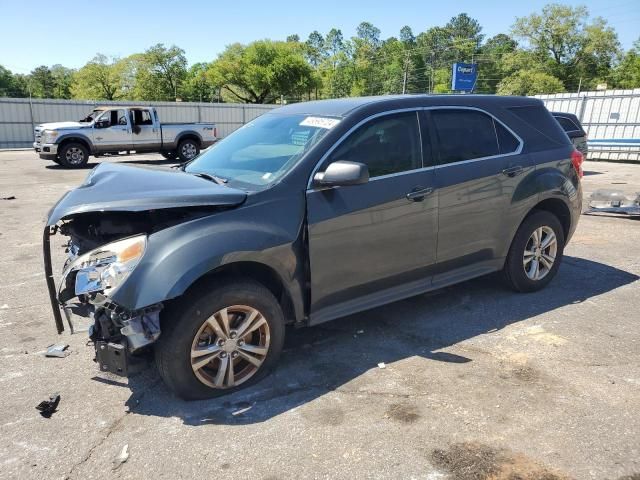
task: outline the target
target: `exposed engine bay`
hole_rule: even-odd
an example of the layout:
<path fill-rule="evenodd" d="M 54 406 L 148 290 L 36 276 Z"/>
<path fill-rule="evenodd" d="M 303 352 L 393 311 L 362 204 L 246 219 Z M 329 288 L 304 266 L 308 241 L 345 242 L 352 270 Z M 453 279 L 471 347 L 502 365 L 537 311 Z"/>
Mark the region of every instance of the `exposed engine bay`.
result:
<path fill-rule="evenodd" d="M 161 334 L 160 315 L 163 305 L 159 303 L 136 310 L 130 310 L 111 301 L 110 296 L 125 280 L 143 256 L 148 235 L 174 225 L 208 215 L 224 208 L 218 207 L 199 207 L 156 210 L 137 212 L 91 212 L 76 215 L 44 230 L 45 270 L 57 327 L 60 334 L 64 329 L 60 309 L 64 312 L 70 331 L 74 333 L 74 315 L 90 319 L 89 336 L 96 349 L 96 358 L 101 370 L 121 375 L 127 375 L 128 356 L 142 351 L 157 340 Z M 56 290 L 51 261 L 50 237 L 58 233 L 69 238 L 65 248 L 67 257 L 64 263 L 62 277 Z"/>

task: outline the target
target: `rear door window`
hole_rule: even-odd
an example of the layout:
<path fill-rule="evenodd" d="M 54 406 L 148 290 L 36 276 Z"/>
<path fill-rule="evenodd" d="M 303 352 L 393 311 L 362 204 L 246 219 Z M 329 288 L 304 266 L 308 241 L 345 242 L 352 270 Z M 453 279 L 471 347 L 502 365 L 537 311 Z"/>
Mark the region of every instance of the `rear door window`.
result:
<path fill-rule="evenodd" d="M 520 141 L 505 127 L 500 123 L 494 119 L 494 123 L 498 140 L 499 149 L 501 154 L 507 154 L 516 152 L 520 146 Z"/>
<path fill-rule="evenodd" d="M 440 165 L 493 156 L 501 154 L 493 118 L 486 114 L 478 111 L 465 109 L 435 109 L 430 112 L 439 147 L 438 157 Z"/>

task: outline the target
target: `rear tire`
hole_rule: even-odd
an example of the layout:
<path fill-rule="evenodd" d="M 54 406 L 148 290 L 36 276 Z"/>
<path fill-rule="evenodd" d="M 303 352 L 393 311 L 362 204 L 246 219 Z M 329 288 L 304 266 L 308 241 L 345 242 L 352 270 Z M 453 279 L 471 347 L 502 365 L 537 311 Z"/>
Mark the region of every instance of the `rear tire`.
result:
<path fill-rule="evenodd" d="M 167 386 L 183 399 L 192 400 L 216 397 L 250 386 L 266 376 L 276 365 L 283 346 L 285 330 L 282 309 L 273 294 L 261 284 L 248 280 L 226 282 L 212 288 L 200 288 L 171 303 L 162 315 L 162 333 L 155 347 L 155 361 L 160 374 Z"/>
<path fill-rule="evenodd" d="M 565 241 L 563 228 L 558 218 L 550 212 L 539 210 L 535 210 L 521 224 L 512 242 L 503 271 L 504 277 L 508 285 L 513 289 L 519 292 L 533 292 L 544 288 L 555 276 L 562 259 Z"/>
<path fill-rule="evenodd" d="M 178 146 L 177 152 L 179 159 L 183 162 L 189 161 L 191 160 L 200 153 L 200 145 L 198 141 L 191 139 L 185 139 L 180 142 Z"/>
<path fill-rule="evenodd" d="M 59 152 L 58 156 L 59 164 L 67 168 L 84 168 L 88 162 L 89 156 L 89 151 L 83 144 L 74 142 L 66 143 Z"/>

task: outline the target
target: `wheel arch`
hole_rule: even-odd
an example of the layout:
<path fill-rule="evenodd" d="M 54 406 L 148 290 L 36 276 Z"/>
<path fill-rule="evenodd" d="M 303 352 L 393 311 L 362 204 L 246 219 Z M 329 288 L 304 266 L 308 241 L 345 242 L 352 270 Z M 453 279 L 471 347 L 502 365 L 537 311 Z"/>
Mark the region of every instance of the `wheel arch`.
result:
<path fill-rule="evenodd" d="M 260 262 L 247 260 L 245 261 L 238 261 L 221 265 L 206 273 L 194 281 L 184 292 L 179 298 L 184 296 L 195 290 L 208 288 L 212 285 L 219 282 L 227 282 L 231 280 L 250 280 L 258 282 L 270 291 L 274 296 L 280 305 L 282 309 L 286 323 L 294 323 L 296 320 L 296 314 L 291 293 L 281 275 L 277 272 L 275 268 Z"/>
<path fill-rule="evenodd" d="M 58 141 L 58 153 L 66 145 L 73 142 L 82 144 L 87 150 L 89 154 L 93 154 L 93 145 L 91 141 L 87 138 L 83 136 L 74 135 L 65 136 L 61 137 Z"/>
<path fill-rule="evenodd" d="M 176 147 L 184 140 L 190 139 L 198 142 L 199 147 L 201 147 L 203 140 L 201 136 L 196 132 L 192 131 L 187 131 L 182 133 L 177 137 L 176 142 Z"/>
<path fill-rule="evenodd" d="M 537 203 L 528 213 L 525 217 L 525 219 L 535 211 L 547 211 L 557 217 L 563 228 L 565 240 L 569 238 L 571 227 L 571 213 L 567 204 L 561 198 L 547 198 Z"/>

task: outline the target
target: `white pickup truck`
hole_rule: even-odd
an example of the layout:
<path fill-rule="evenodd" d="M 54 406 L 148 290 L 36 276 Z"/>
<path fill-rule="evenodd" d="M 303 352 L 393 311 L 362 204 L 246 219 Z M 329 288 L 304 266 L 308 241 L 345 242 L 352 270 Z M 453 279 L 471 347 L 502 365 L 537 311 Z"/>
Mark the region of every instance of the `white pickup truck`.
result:
<path fill-rule="evenodd" d="M 113 106 L 97 107 L 85 118 L 77 122 L 67 122 L 45 123 L 37 126 L 34 131 L 35 139 L 33 146 L 42 159 L 52 160 L 67 168 L 80 168 L 87 164 L 90 155 L 97 157 L 108 155 L 151 152 L 161 153 L 165 158 L 178 158 L 182 161 L 188 161 L 195 157 L 201 149 L 208 147 L 215 142 L 217 133 L 214 123 L 160 123 L 156 109 L 148 106 Z"/>

